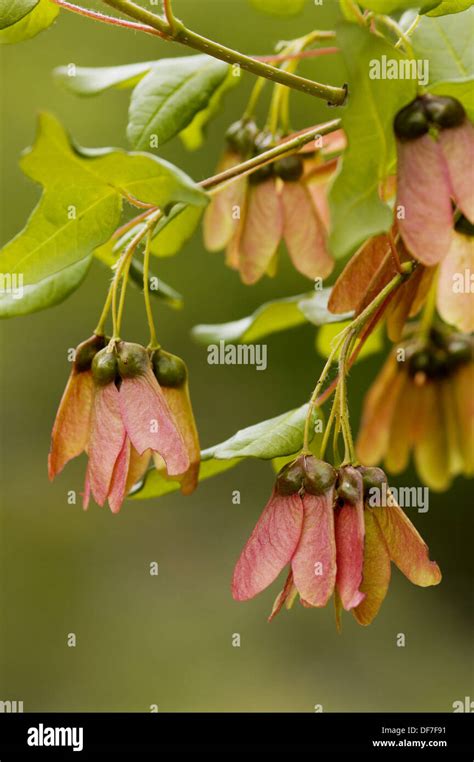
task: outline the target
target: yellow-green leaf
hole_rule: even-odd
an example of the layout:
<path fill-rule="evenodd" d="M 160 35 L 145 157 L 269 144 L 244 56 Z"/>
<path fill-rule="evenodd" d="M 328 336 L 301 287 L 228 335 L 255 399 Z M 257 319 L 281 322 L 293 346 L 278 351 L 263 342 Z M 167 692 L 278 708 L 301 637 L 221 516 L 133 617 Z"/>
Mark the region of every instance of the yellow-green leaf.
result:
<path fill-rule="evenodd" d="M 31 10 L 14 23 L 8 24 L 8 18 L 5 18 L 6 27 L 0 30 L 0 44 L 11 44 L 23 41 L 31 38 L 50 26 L 54 21 L 59 13 L 59 6 L 48 0 L 39 0 L 39 2 L 35 3 Z"/>

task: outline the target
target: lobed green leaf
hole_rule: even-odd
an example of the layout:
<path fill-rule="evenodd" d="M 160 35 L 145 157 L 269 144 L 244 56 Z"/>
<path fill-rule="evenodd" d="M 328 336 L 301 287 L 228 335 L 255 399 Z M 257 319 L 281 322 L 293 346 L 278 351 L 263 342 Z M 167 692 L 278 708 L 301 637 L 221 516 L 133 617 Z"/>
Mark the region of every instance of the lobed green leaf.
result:
<path fill-rule="evenodd" d="M 167 162 L 145 154 L 135 154 L 113 149 L 87 150 L 72 144 L 60 123 L 50 114 L 41 114 L 35 145 L 21 158 L 21 166 L 26 175 L 43 186 L 44 191 L 24 230 L 5 246 L 0 253 L 0 271 L 10 277 L 22 277 L 25 298 L 16 299 L 4 293 L 0 298 L 0 316 L 6 317 L 45 308 L 61 301 L 80 283 L 86 272 L 92 252 L 110 239 L 120 220 L 123 196 L 133 195 L 143 201 L 163 206 L 176 201 L 203 205 L 207 202 L 206 194 L 183 172 Z"/>

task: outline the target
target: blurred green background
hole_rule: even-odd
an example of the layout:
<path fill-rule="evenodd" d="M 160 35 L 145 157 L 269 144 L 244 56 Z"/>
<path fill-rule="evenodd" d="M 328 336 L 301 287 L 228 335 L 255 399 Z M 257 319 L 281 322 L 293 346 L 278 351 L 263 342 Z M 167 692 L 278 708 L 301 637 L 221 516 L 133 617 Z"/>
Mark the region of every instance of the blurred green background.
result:
<path fill-rule="evenodd" d="M 328 711 L 452 710 L 452 702 L 472 693 L 469 615 L 472 591 L 469 486 L 459 479 L 447 495 L 431 494 L 430 512 L 412 516 L 445 575 L 439 588 L 416 589 L 394 568 L 390 592 L 376 621 L 368 628 L 361 628 L 346 614 L 342 634 L 336 634 L 332 609 L 306 610 L 297 604 L 269 625 L 266 620 L 280 583 L 247 604 L 233 602 L 229 591 L 233 566 L 271 490 L 273 476 L 268 464 L 253 461 L 201 485 L 195 494 L 185 499 L 176 494 L 156 500 L 125 503 L 119 516 L 93 505 L 87 513 L 67 502 L 68 490 L 82 490 L 84 461 L 72 463 L 52 486 L 47 480 L 46 463 L 52 421 L 70 368 L 65 352 L 91 333 L 101 308 L 109 275 L 96 263 L 80 290 L 60 307 L 1 324 L 2 357 L 0 698 L 23 700 L 25 711 L 148 711 L 152 703 L 164 711 L 313 711 L 316 703 Z M 156 302 L 155 311 L 162 345 L 186 358 L 190 371 L 192 394 L 203 447 L 220 441 L 241 427 L 300 405 L 308 397 L 322 363 L 314 351 L 314 330 L 307 326 L 268 339 L 269 368 L 208 366 L 205 348 L 193 344 L 188 333 L 193 325 L 241 318 L 267 299 L 302 292 L 311 287 L 282 258 L 278 276 L 248 289 L 224 265 L 223 256 L 205 252 L 199 231 L 176 258 L 154 262 L 154 271 L 185 295 L 185 309 L 178 313 Z M 182 49 L 148 36 L 111 28 L 62 12 L 55 26 L 31 41 L 2 49 L 2 244 L 21 229 L 40 192 L 17 168 L 18 154 L 33 141 L 37 110 L 51 109 L 84 146 L 125 145 L 128 92 L 111 92 L 94 99 L 76 99 L 52 83 L 51 71 L 56 64 L 111 65 L 187 53 Z M 315 28 L 331 28 L 338 13 L 336 3 L 308 4 L 302 15 L 289 19 L 262 16 L 245 0 L 175 0 L 176 14 L 195 30 L 249 53 L 270 53 L 278 39 L 289 39 Z M 240 86 L 229 96 L 219 117 L 212 123 L 204 149 L 189 155 L 175 139 L 161 153 L 198 180 L 212 173 L 221 150 L 223 129 L 241 114 L 253 79 L 246 73 Z M 292 99 L 292 123 L 296 130 L 334 115 L 335 111 L 298 93 Z M 350 396 L 357 422 L 363 395 L 380 365 L 381 358 L 361 362 L 350 376 Z M 131 340 L 147 341 L 141 294 L 134 288 L 128 295 L 125 337 Z M 319 80 L 342 85 L 343 75 L 337 55 L 304 62 L 300 71 Z M 419 484 L 412 471 L 394 483 Z M 232 490 L 241 490 L 241 505 L 232 505 Z M 67 633 L 76 633 L 77 647 L 67 647 Z M 149 564 L 159 562 L 159 576 L 149 576 Z M 233 632 L 241 634 L 241 648 L 232 647 Z M 406 647 L 396 647 L 397 633 L 406 635 Z"/>

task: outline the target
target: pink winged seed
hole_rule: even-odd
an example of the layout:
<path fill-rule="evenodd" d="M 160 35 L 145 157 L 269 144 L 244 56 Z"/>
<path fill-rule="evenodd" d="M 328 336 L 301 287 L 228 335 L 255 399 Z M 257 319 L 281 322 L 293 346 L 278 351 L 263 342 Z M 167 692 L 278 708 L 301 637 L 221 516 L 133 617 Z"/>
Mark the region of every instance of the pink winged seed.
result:
<path fill-rule="evenodd" d="M 126 487 L 129 468 L 131 444 L 127 436 L 124 439 L 122 448 L 115 464 L 108 496 L 108 502 L 112 513 L 118 513 L 126 495 Z"/>
<path fill-rule="evenodd" d="M 70 375 L 59 406 L 52 432 L 50 453 L 48 459 L 48 472 L 50 480 L 59 474 L 68 461 L 82 453 L 87 447 L 90 431 L 91 413 L 94 387 L 91 371 L 86 371 L 79 373 L 73 370 Z"/>
<path fill-rule="evenodd" d="M 362 499 L 355 505 L 346 504 L 336 513 L 335 528 L 337 555 L 337 570 L 336 585 L 344 610 L 350 610 L 359 605 L 365 597 L 364 593 L 359 590 L 362 581 L 364 554 L 364 539 L 365 535 L 363 501 Z"/>
<path fill-rule="evenodd" d="M 147 449 L 157 452 L 162 456 L 166 463 L 168 475 L 176 475 L 184 473 L 189 466 L 189 459 L 183 439 L 176 426 L 158 383 L 149 368 L 145 373 L 134 378 L 123 379 L 120 390 L 120 409 L 127 433 L 133 446 L 141 456 Z"/>
<path fill-rule="evenodd" d="M 330 489 L 326 494 L 319 496 L 305 494 L 303 499 L 304 511 L 303 527 L 300 540 L 291 562 L 294 583 L 303 602 L 312 606 L 320 607 L 326 605 L 334 589 L 336 574 L 336 547 L 334 529 L 334 490 Z"/>
<path fill-rule="evenodd" d="M 296 182 L 284 183 L 281 195 L 283 214 L 283 236 L 291 259 L 295 268 L 302 274 L 309 278 L 326 277 L 333 269 L 333 261 L 327 250 L 327 237 L 325 228 L 308 189 L 304 184 Z"/>
<path fill-rule="evenodd" d="M 473 225 L 474 223 L 474 126 L 466 119 L 463 124 L 457 127 L 440 131 L 439 140 L 444 157 L 447 164 L 449 174 L 451 193 L 457 205 Z"/>
<path fill-rule="evenodd" d="M 372 509 L 387 546 L 390 557 L 404 575 L 413 583 L 423 587 L 438 584 L 441 580 L 441 573 L 437 564 L 429 559 L 428 547 L 414 526 L 398 505 L 397 506 Z"/>
<path fill-rule="evenodd" d="M 110 383 L 106 386 L 97 388 L 94 399 L 90 440 L 88 449 L 89 459 L 87 472 L 92 494 L 97 503 L 102 506 L 107 498 L 116 462 L 121 452 L 126 435 L 125 428 L 121 415 L 119 399 L 119 392 L 114 383 Z"/>
<path fill-rule="evenodd" d="M 243 229 L 240 241 L 239 260 L 239 268 L 243 283 L 252 284 L 258 281 L 266 272 L 279 244 L 282 234 L 283 222 L 280 197 L 274 179 L 270 179 L 264 182 L 251 186 L 248 193 L 247 206 Z"/>
<path fill-rule="evenodd" d="M 440 144 L 428 134 L 415 140 L 397 143 L 398 155 L 397 190 L 397 207 L 404 207 L 405 219 L 399 219 L 399 228 L 403 239 L 410 253 L 423 264 L 430 266 L 438 263 L 446 254 L 450 246 L 452 234 L 452 213 L 450 197 L 450 182 L 447 165 Z"/>
<path fill-rule="evenodd" d="M 468 276 L 474 271 L 474 238 L 455 233 L 448 253 L 440 265 L 437 293 L 437 309 L 444 321 L 454 326 L 464 333 L 471 333 L 474 329 L 474 305 L 471 291 L 467 289 L 454 289 L 455 279 Z"/>
<path fill-rule="evenodd" d="M 303 504 L 299 495 L 281 496 L 274 490 L 239 558 L 234 571 L 232 583 L 232 594 L 235 600 L 243 601 L 252 598 L 273 582 L 281 571 L 290 561 L 299 542 L 303 519 Z"/>

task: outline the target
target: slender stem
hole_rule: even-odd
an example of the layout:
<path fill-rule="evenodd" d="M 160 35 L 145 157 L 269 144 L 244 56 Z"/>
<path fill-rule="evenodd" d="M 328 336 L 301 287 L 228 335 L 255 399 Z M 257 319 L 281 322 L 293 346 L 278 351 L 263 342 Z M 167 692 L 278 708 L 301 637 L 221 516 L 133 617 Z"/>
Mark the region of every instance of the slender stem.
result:
<path fill-rule="evenodd" d="M 281 70 L 269 64 L 246 55 L 208 39 L 188 29 L 178 20 L 174 19 L 174 32 L 170 35 L 171 29 L 167 22 L 153 13 L 139 6 L 130 0 L 103 0 L 103 2 L 139 22 L 155 29 L 170 39 L 231 64 L 237 64 L 243 69 L 255 74 L 323 99 L 333 105 L 342 105 L 345 101 L 347 92 L 345 87 L 341 88 L 318 83 L 313 81 Z"/>
<path fill-rule="evenodd" d="M 256 60 L 273 63 L 277 63 L 292 60 L 299 60 L 333 54 L 340 52 L 340 48 L 333 46 L 328 47 L 311 49 L 313 50 L 302 51 L 298 53 L 294 53 L 284 54 L 286 53 L 264 56 L 251 56 Z"/>
<path fill-rule="evenodd" d="M 395 49 L 396 48 L 400 47 L 401 43 L 407 38 L 409 39 L 411 35 L 414 31 L 418 25 L 421 19 L 421 17 L 418 13 L 415 17 L 409 28 L 405 31 L 403 39 L 401 36 L 395 45 Z"/>
<path fill-rule="evenodd" d="M 117 264 L 113 283 L 112 294 L 113 330 L 113 339 L 117 341 L 120 337 L 119 332 L 120 331 L 119 310 L 117 310 L 117 297 L 120 280 L 127 267 L 128 272 L 129 261 L 132 257 L 134 252 L 137 247 L 152 228 L 161 215 L 161 211 L 158 209 L 150 213 L 142 229 L 138 231 L 131 241 L 125 248 Z"/>
<path fill-rule="evenodd" d="M 117 26 L 143 32 L 166 39 L 169 39 L 167 35 L 148 25 L 129 21 L 125 19 L 114 17 L 71 3 L 66 0 L 51 0 L 57 5 L 64 9 L 91 19 L 110 25 Z"/>
<path fill-rule="evenodd" d="M 114 330 L 114 334 L 120 334 L 122 320 L 125 301 L 125 297 L 128 283 L 128 278 L 131 261 L 132 256 L 128 256 L 123 269 L 122 274 L 122 284 L 119 303 L 117 312 L 116 325 L 116 330 Z"/>
<path fill-rule="evenodd" d="M 385 301 L 400 284 L 414 271 L 416 264 L 411 261 L 401 264 L 401 271 L 385 286 L 368 306 L 344 329 L 335 337 L 333 347 L 311 396 L 305 422 L 303 446 L 303 452 L 309 451 L 309 438 L 310 424 L 313 411 L 316 405 L 321 403 L 320 391 L 340 348 L 343 343 L 346 349 L 350 350 L 352 342 L 366 323 L 381 307 Z M 352 438 L 346 415 L 341 417 L 341 423 L 345 428 L 345 435 L 349 452 L 351 451 L 351 444 Z M 341 387 L 341 367 L 335 387 L 336 391 Z M 345 378 L 342 384 L 343 392 L 345 389 Z M 344 360 L 344 370 L 346 365 Z"/>
<path fill-rule="evenodd" d="M 276 135 L 278 127 L 282 128 L 284 135 L 289 131 L 289 99 L 290 89 L 282 84 L 276 84 L 273 90 L 268 123 L 269 133 Z M 317 32 L 312 32 L 304 36 L 291 41 L 286 46 L 282 52 L 284 56 L 288 56 L 280 68 L 285 71 L 292 74 L 296 72 L 299 61 L 298 57 L 295 58 L 292 54 L 300 54 L 317 39 Z"/>
<path fill-rule="evenodd" d="M 273 81 L 322 99 L 333 105 L 341 105 L 345 102 L 347 93 L 346 88 L 336 87 L 318 83 L 300 76 L 280 69 L 211 41 L 191 31 L 184 30 L 177 35 L 177 41 L 214 56 L 232 64 L 239 64 L 241 68 L 259 76 L 267 78 Z"/>
<path fill-rule="evenodd" d="M 176 20 L 172 8 L 172 4 L 171 0 L 163 0 L 163 6 L 165 15 L 171 34 L 175 34 L 176 24 Z"/>
<path fill-rule="evenodd" d="M 383 315 L 388 305 L 393 294 L 392 292 L 374 314 L 371 319 L 367 321 L 359 336 L 359 340 L 350 357 L 347 366 L 349 370 L 357 359 L 364 345 Z M 315 407 L 319 407 L 326 402 L 336 389 L 339 381 L 339 373 L 331 383 L 317 399 L 315 403 Z"/>
<path fill-rule="evenodd" d="M 381 22 L 390 30 L 396 35 L 398 39 L 396 45 L 398 48 L 402 42 L 404 46 L 407 53 L 410 57 L 414 57 L 413 48 L 410 41 L 397 22 L 389 16 L 385 15 L 380 15 L 382 16 L 378 16 L 379 21 Z"/>
<path fill-rule="evenodd" d="M 150 335 L 149 349 L 156 349 L 159 345 L 157 339 L 150 299 L 149 286 L 149 268 L 151 244 L 151 230 L 149 230 L 147 235 L 144 255 L 143 278 L 143 283 L 145 307 Z"/>
<path fill-rule="evenodd" d="M 355 449 L 350 424 L 347 401 L 347 387 L 346 378 L 348 370 L 347 365 L 347 361 L 348 355 L 358 333 L 353 329 L 348 332 L 341 349 L 339 360 L 339 412 L 345 448 L 344 462 L 355 463 Z"/>
<path fill-rule="evenodd" d="M 339 406 L 340 388 L 339 383 L 336 388 L 335 395 L 334 403 L 336 411 L 335 424 L 333 434 L 333 439 L 332 443 L 333 449 L 333 461 L 335 466 L 338 467 L 341 463 L 341 459 L 339 451 L 339 436 L 341 429 L 341 421 L 339 411 Z"/>
<path fill-rule="evenodd" d="M 249 100 L 246 107 L 243 117 L 243 119 L 249 119 L 253 117 L 255 110 L 257 104 L 264 86 L 267 82 L 267 80 L 263 78 L 258 78 L 255 83 L 252 89 Z"/>
<path fill-rule="evenodd" d="M 123 190 L 121 190 L 121 195 L 127 200 L 129 204 L 138 208 L 147 209 L 149 210 L 157 207 L 153 204 L 141 201 L 131 194 L 130 194 Z"/>
<path fill-rule="evenodd" d="M 105 303 L 104 304 L 99 321 L 93 333 L 99 336 L 104 335 L 105 331 L 104 332 L 106 322 L 110 309 L 112 303 L 112 299 L 113 291 L 114 281 L 111 281 L 108 291 Z"/>
<path fill-rule="evenodd" d="M 365 26 L 366 24 L 366 19 L 360 9 L 355 0 L 346 0 L 347 4 L 350 8 L 355 18 L 360 25 Z"/>
<path fill-rule="evenodd" d="M 374 299 L 360 314 L 351 324 L 351 327 L 358 330 L 364 325 L 367 320 L 380 306 L 391 293 L 408 277 L 412 274 L 416 267 L 416 263 L 412 261 L 401 264 L 401 272 L 396 275 L 392 279 L 378 294 Z"/>
<path fill-rule="evenodd" d="M 311 421 L 315 404 L 322 386 L 330 370 L 340 346 L 345 336 L 345 330 L 336 338 L 336 342 L 331 351 L 314 390 L 310 399 L 305 422 L 303 446 L 303 451 L 308 453 L 310 438 L 309 439 Z"/>
<path fill-rule="evenodd" d="M 252 172 L 284 155 L 298 151 L 299 149 L 319 136 L 327 134 L 339 128 L 341 124 L 341 119 L 335 119 L 331 121 L 311 128 L 290 139 L 281 141 L 278 145 L 267 151 L 253 158 L 232 167 L 218 174 L 204 180 L 199 184 L 204 188 L 209 188 L 239 176 L 243 176 Z"/>
<path fill-rule="evenodd" d="M 336 416 L 337 410 L 337 396 L 335 395 L 328 420 L 326 426 L 323 438 L 320 449 L 319 458 L 323 461 L 329 438 L 330 433 Z"/>
<path fill-rule="evenodd" d="M 140 214 L 134 217 L 115 230 L 111 237 L 115 240 L 116 239 L 120 238 L 123 234 L 127 232 L 141 221 L 142 221 L 149 215 L 151 211 L 156 211 L 157 207 L 148 208 Z"/>
<path fill-rule="evenodd" d="M 432 326 L 436 310 L 437 286 L 437 278 L 435 277 L 430 287 L 420 323 L 419 330 L 419 334 L 421 339 L 426 341 L 428 339 Z"/>

